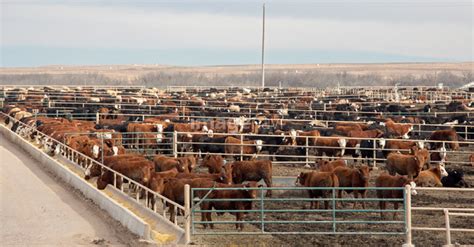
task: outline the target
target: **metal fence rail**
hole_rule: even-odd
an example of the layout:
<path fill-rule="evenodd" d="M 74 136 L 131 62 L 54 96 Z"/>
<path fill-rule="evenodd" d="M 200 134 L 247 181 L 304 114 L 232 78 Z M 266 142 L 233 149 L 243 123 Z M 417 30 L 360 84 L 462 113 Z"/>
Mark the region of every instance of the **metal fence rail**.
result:
<path fill-rule="evenodd" d="M 406 215 L 405 194 L 407 189 L 403 187 L 390 188 L 372 187 L 353 187 L 349 188 L 343 187 L 274 187 L 270 188 L 191 188 L 191 198 L 194 198 L 191 209 L 192 234 L 197 235 L 246 235 L 279 234 L 352 235 L 404 235 L 406 231 Z M 337 198 L 336 192 L 343 189 L 364 190 L 375 192 L 381 190 L 396 190 L 403 191 L 403 198 L 396 198 L 388 199 L 371 197 L 367 198 Z M 259 192 L 257 198 L 243 198 L 226 199 L 207 198 L 212 193 L 218 191 L 242 191 L 244 190 L 255 190 Z M 242 202 L 255 204 L 253 209 L 214 209 L 209 206 L 210 203 L 218 203 L 220 202 Z M 297 195 L 308 190 L 317 191 L 327 191 L 331 195 L 326 198 L 307 198 Z M 329 207 L 325 209 L 297 209 L 308 202 L 328 202 Z M 387 202 L 397 202 L 402 205 L 400 209 L 387 209 L 383 210 L 372 207 L 382 201 Z M 372 205 L 365 209 L 342 208 L 337 205 L 345 202 L 356 203 L 369 203 Z M 288 196 L 282 193 L 278 197 L 268 198 L 263 195 L 266 190 L 289 192 L 298 194 L 294 196 Z M 246 219 L 239 221 L 218 216 L 224 213 L 234 214 L 238 213 L 247 214 Z M 380 213 L 396 213 L 400 213 L 403 220 L 388 220 L 378 217 Z M 389 224 L 400 226 L 396 231 L 377 230 L 380 226 Z M 219 220 L 211 221 L 205 217 L 205 213 L 217 213 Z M 347 231 L 347 225 L 365 225 L 358 231 Z M 238 231 L 231 228 L 236 224 L 245 224 L 247 230 Z M 203 229 L 199 225 L 216 224 L 215 230 Z M 307 226 L 313 224 L 318 231 L 307 230 L 297 226 Z M 296 208 L 279 208 L 281 201 Z M 200 194 L 207 193 L 202 198 L 195 198 Z M 290 224 L 292 228 L 284 228 Z M 349 218 L 343 217 L 352 214 Z"/>

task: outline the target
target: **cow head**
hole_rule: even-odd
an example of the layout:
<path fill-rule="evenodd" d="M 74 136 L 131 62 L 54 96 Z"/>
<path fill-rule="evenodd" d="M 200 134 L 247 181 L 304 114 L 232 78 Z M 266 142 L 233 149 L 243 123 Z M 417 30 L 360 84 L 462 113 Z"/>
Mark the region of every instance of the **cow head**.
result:
<path fill-rule="evenodd" d="M 297 135 L 297 131 L 295 129 L 291 129 L 289 135 L 290 133 L 291 143 L 292 146 L 297 145 L 296 139 Z"/>
<path fill-rule="evenodd" d="M 299 176 L 297 178 L 295 182 L 295 186 L 306 186 L 306 181 L 309 179 L 311 172 L 301 172 Z"/>
<path fill-rule="evenodd" d="M 203 125 L 202 130 L 202 132 L 204 132 L 208 133 L 209 131 L 208 127 L 205 125 Z"/>
<path fill-rule="evenodd" d="M 415 190 L 416 186 L 416 183 L 412 181 L 410 182 L 409 183 L 409 184 L 411 188 L 411 195 L 415 196 L 416 194 L 417 196 L 417 191 Z"/>
<path fill-rule="evenodd" d="M 213 130 L 211 129 L 210 131 L 209 129 L 207 133 L 209 134 L 207 134 L 209 138 L 213 138 Z"/>
<path fill-rule="evenodd" d="M 187 166 L 187 162 L 185 160 L 179 159 L 178 158 L 176 166 L 179 172 L 184 172 L 188 171 L 187 167 L 185 166 Z"/>
<path fill-rule="evenodd" d="M 422 141 L 418 141 L 417 144 L 418 148 L 423 149 L 424 149 L 424 142 Z"/>
<path fill-rule="evenodd" d="M 257 182 L 252 181 L 242 185 L 244 186 L 246 193 L 247 191 L 247 197 L 250 198 L 254 199 L 257 198 L 258 190 L 251 188 L 261 188 L 262 186 L 263 185 L 258 185 Z"/>
<path fill-rule="evenodd" d="M 113 155 L 114 156 L 118 155 L 118 151 L 119 151 L 118 147 L 114 146 L 112 147 Z"/>
<path fill-rule="evenodd" d="M 360 143 L 357 143 L 355 146 L 355 155 L 360 156 L 361 156 Z"/>
<path fill-rule="evenodd" d="M 341 138 L 337 140 L 337 142 L 341 148 L 341 156 L 343 156 L 345 152 L 345 148 L 347 144 L 347 140 L 345 138 Z"/>
<path fill-rule="evenodd" d="M 58 155 L 59 154 L 61 150 L 61 146 L 58 144 L 56 144 L 54 151 L 54 155 Z"/>
<path fill-rule="evenodd" d="M 439 152 L 441 160 L 441 161 L 445 161 L 446 160 L 447 152 L 444 142 L 443 143 L 443 144 L 441 148 L 439 148 Z"/>
<path fill-rule="evenodd" d="M 260 153 L 262 149 L 263 145 L 263 141 L 261 140 L 255 140 L 256 150 L 257 153 Z"/>
<path fill-rule="evenodd" d="M 446 171 L 445 166 L 444 164 L 438 164 L 438 167 L 440 171 L 441 177 L 443 177 L 448 176 L 448 172 Z"/>
<path fill-rule="evenodd" d="M 100 147 L 98 145 L 94 144 L 92 147 L 92 152 L 93 158 L 97 159 L 99 156 L 100 151 Z"/>
<path fill-rule="evenodd" d="M 378 140 L 378 143 L 381 149 L 384 149 L 386 144 L 386 140 L 382 138 Z"/>
<path fill-rule="evenodd" d="M 357 174 L 358 174 L 360 179 L 364 184 L 364 186 L 368 186 L 370 177 L 370 172 L 371 168 L 368 168 L 370 167 L 364 165 L 357 169 Z"/>

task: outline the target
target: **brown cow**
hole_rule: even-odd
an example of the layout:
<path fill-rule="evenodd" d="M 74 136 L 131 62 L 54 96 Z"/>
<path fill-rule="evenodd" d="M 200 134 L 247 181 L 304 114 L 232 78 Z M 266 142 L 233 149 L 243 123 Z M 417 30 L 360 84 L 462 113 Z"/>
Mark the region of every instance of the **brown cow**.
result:
<path fill-rule="evenodd" d="M 433 132 L 432 133 L 429 139 L 430 140 L 442 141 L 446 141 L 449 142 L 448 145 L 452 150 L 459 150 L 458 135 L 454 129 L 449 129 L 451 130 L 437 130 Z M 442 145 L 443 147 L 443 142 L 431 142 L 430 145 L 430 149 L 433 149 L 432 150 L 441 148 Z"/>
<path fill-rule="evenodd" d="M 189 163 L 189 159 L 186 157 L 177 158 L 165 156 L 163 155 L 156 155 L 153 159 L 153 161 L 155 165 L 155 171 L 166 171 L 172 169 L 176 167 L 180 173 L 181 172 L 189 173 L 189 169 L 188 167 Z"/>
<path fill-rule="evenodd" d="M 411 193 L 412 195 L 416 195 L 416 190 L 414 190 L 416 184 L 411 180 L 404 176 L 396 175 L 398 176 L 393 176 L 386 173 L 382 173 L 376 180 L 375 183 L 376 187 L 399 187 L 403 188 L 405 185 L 410 184 L 412 188 Z M 404 194 L 403 190 L 397 190 L 377 190 L 377 197 L 383 199 L 402 199 Z M 383 219 L 384 215 L 383 209 L 384 210 L 386 209 L 387 201 L 379 201 L 379 205 L 381 210 L 380 214 Z M 394 201 L 394 210 L 398 210 L 399 201 Z M 393 219 L 395 219 L 397 215 L 397 212 L 394 212 Z"/>
<path fill-rule="evenodd" d="M 424 142 L 422 141 L 417 141 L 397 140 L 390 140 L 380 139 L 379 141 L 380 145 L 383 150 L 384 157 L 387 157 L 389 153 L 395 152 L 399 152 L 403 154 L 408 154 L 412 153 L 412 148 L 415 147 L 422 149 L 424 148 Z"/>
<path fill-rule="evenodd" d="M 295 184 L 307 187 L 339 187 L 339 181 L 337 177 L 334 173 L 330 172 L 317 172 L 313 171 L 311 172 L 302 172 L 297 178 Z M 330 190 L 308 190 L 308 194 L 310 198 L 318 198 L 320 197 L 324 198 L 328 198 L 332 191 Z M 319 201 L 310 201 L 310 209 L 319 209 Z M 325 209 L 329 209 L 329 201 L 324 201 Z"/>
<path fill-rule="evenodd" d="M 121 154 L 123 155 L 112 156 L 108 156 L 104 157 L 104 165 L 108 167 L 112 165 L 117 162 L 124 162 L 147 161 L 147 160 L 143 155 L 137 154 Z M 85 170 L 85 175 L 84 180 L 88 180 L 91 178 L 96 177 L 101 175 L 101 171 L 102 169 L 100 165 L 94 163 L 89 165 L 88 165 Z"/>
<path fill-rule="evenodd" d="M 242 221 L 245 213 L 243 210 L 252 210 L 252 201 L 247 201 L 249 199 L 255 199 L 257 196 L 257 190 L 251 188 L 257 188 L 262 186 L 257 184 L 257 182 L 250 182 L 246 184 L 227 185 L 221 184 L 216 184 L 216 188 L 229 188 L 229 190 L 214 190 L 209 194 L 208 199 L 233 199 L 236 201 L 214 201 L 206 202 L 204 201 L 201 205 L 201 210 L 212 210 L 212 208 L 219 210 L 239 210 L 238 212 L 230 213 L 236 215 L 236 221 Z M 212 221 L 211 212 L 206 212 L 202 214 L 202 221 Z M 243 229 L 243 223 L 236 223 L 235 225 L 237 230 L 242 231 Z M 231 188 L 244 188 L 246 189 L 233 190 Z M 210 228 L 214 228 L 213 224 L 209 222 Z M 242 199 L 247 200 L 245 201 L 238 201 L 234 199 Z M 219 216 L 225 213 L 217 213 Z M 203 226 L 206 227 L 206 224 Z"/>
<path fill-rule="evenodd" d="M 345 137 L 337 136 L 332 136 L 330 137 L 323 137 L 317 138 L 316 143 L 317 149 L 317 153 L 320 155 L 326 154 L 328 156 L 332 156 L 334 157 L 339 155 L 340 156 L 344 156 L 345 149 L 347 144 L 347 140 Z"/>
<path fill-rule="evenodd" d="M 333 172 L 338 178 L 340 187 L 368 187 L 369 183 L 370 175 L 370 170 L 372 169 L 367 166 L 362 166 L 358 168 L 336 167 Z M 354 190 L 354 198 L 358 198 L 360 193 L 361 198 L 366 198 L 367 190 L 358 190 L 360 189 L 355 190 L 345 189 L 344 191 L 351 194 Z M 338 197 L 342 199 L 342 190 L 338 190 Z M 353 208 L 356 208 L 357 202 L 358 201 L 354 201 Z M 365 210 L 365 201 L 362 201 L 362 206 Z"/>
<path fill-rule="evenodd" d="M 208 172 L 212 174 L 213 173 L 219 173 L 222 171 L 222 167 L 225 165 L 225 161 L 222 156 L 218 155 L 206 155 L 203 159 L 201 163 L 202 168 L 203 167 L 207 167 L 208 168 Z"/>
<path fill-rule="evenodd" d="M 241 140 L 237 138 L 230 136 L 225 139 L 225 153 L 228 154 L 241 154 L 241 153 L 245 155 L 254 154 L 259 154 L 262 149 L 263 141 L 261 140 L 253 140 L 245 141 L 241 142 Z M 246 160 L 250 158 L 250 156 L 245 156 Z"/>
<path fill-rule="evenodd" d="M 398 137 L 402 137 L 406 139 L 408 139 L 409 138 L 408 133 L 413 130 L 413 125 L 411 124 L 399 124 L 390 119 L 389 119 L 384 122 L 380 123 L 382 126 L 386 126 L 390 133 L 394 134 Z"/>
<path fill-rule="evenodd" d="M 352 131 L 362 131 L 362 128 L 358 125 L 357 124 L 353 125 L 343 125 L 339 124 L 335 126 L 335 130 L 345 134 L 346 135 L 347 135 Z"/>
<path fill-rule="evenodd" d="M 241 183 L 245 181 L 253 181 L 257 182 L 263 179 L 265 183 L 268 188 L 272 187 L 272 162 L 269 160 L 256 160 L 252 161 L 238 161 L 225 165 L 226 172 L 228 172 L 228 168 L 230 170 L 232 175 L 233 183 L 237 184 Z M 271 197 L 272 193 L 272 190 L 267 190 L 266 196 Z"/>
<path fill-rule="evenodd" d="M 337 167 L 346 167 L 347 163 L 345 160 L 340 159 L 332 161 L 324 160 L 325 159 L 320 159 L 319 161 L 318 159 L 316 165 L 318 170 L 322 172 L 331 172 Z"/>
<path fill-rule="evenodd" d="M 386 163 L 386 167 L 391 175 L 395 175 L 395 173 L 402 175 L 407 175 L 410 180 L 418 176 L 418 175 L 426 163 L 428 159 L 429 154 L 428 150 L 424 149 L 420 149 L 414 148 L 414 155 L 408 155 L 396 153 L 390 153 L 387 158 Z"/>
<path fill-rule="evenodd" d="M 441 181 L 441 177 L 448 176 L 448 174 L 444 167 L 444 165 L 440 164 L 435 167 L 431 168 L 428 170 L 421 171 L 417 178 L 416 177 L 415 182 L 418 186 L 425 187 L 442 187 L 443 185 Z"/>
<path fill-rule="evenodd" d="M 320 132 L 317 130 L 313 130 L 309 131 L 296 131 L 296 135 L 294 139 L 290 132 L 290 135 L 293 141 L 293 145 L 295 143 L 302 146 L 306 145 L 306 137 L 308 138 L 308 142 L 307 144 L 310 146 L 316 146 L 317 140 L 317 139 L 320 135 Z"/>
<path fill-rule="evenodd" d="M 348 132 L 348 137 L 365 138 L 379 138 L 383 137 L 384 133 L 384 132 L 378 129 L 372 129 L 374 130 L 369 130 L 361 131 L 353 130 Z"/>
<path fill-rule="evenodd" d="M 153 170 L 153 163 L 150 161 L 145 161 L 131 162 L 125 161 L 123 162 L 117 162 L 110 166 L 110 169 L 120 173 L 137 182 L 143 185 L 148 187 L 151 175 L 151 171 Z M 97 180 L 97 188 L 102 191 L 109 184 L 114 184 L 114 175 L 111 171 L 107 169 Z M 116 184 L 117 188 L 120 188 L 122 183 L 122 179 L 117 178 Z"/>

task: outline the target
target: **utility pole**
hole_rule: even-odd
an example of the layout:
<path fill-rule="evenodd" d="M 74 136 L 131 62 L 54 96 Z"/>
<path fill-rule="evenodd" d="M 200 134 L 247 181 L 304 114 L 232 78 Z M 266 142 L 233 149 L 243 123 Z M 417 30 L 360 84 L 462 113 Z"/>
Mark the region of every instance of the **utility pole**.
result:
<path fill-rule="evenodd" d="M 264 57 L 265 49 L 265 2 L 263 5 L 263 10 L 262 33 L 262 48 L 261 53 L 262 51 L 261 72 L 261 78 L 262 88 L 266 87 L 265 86 L 265 66 L 264 61 L 265 55 Z"/>

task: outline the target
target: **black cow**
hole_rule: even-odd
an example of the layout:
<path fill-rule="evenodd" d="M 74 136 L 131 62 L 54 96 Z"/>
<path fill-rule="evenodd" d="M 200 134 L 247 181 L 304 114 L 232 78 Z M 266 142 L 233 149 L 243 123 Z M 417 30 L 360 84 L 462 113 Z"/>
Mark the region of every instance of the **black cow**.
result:
<path fill-rule="evenodd" d="M 443 187 L 455 187 L 459 188 L 464 187 L 470 187 L 468 183 L 464 180 L 464 172 L 458 169 L 452 170 L 448 169 L 447 172 L 448 172 L 448 176 L 443 177 L 441 180 Z"/>

